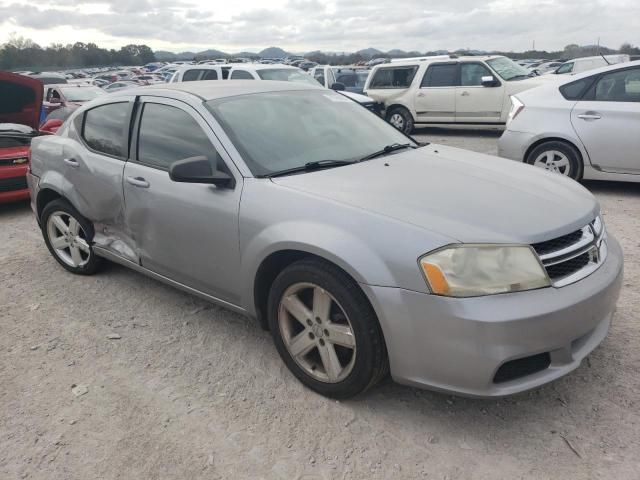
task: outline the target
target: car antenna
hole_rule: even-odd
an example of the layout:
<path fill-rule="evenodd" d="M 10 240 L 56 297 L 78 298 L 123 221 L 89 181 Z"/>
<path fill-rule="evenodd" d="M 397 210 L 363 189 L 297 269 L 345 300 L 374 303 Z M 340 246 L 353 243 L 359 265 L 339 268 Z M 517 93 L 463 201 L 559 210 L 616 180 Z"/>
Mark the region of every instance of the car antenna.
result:
<path fill-rule="evenodd" d="M 605 56 L 604 54 L 600 53 L 600 54 L 605 61 L 608 65 L 612 65 Z"/>

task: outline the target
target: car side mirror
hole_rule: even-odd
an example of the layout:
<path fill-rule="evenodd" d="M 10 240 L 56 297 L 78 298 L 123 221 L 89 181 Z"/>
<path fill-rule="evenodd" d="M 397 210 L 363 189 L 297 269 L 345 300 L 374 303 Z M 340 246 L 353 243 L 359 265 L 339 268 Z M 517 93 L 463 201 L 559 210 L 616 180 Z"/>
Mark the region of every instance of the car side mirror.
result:
<path fill-rule="evenodd" d="M 203 156 L 196 156 L 176 161 L 170 166 L 169 173 L 170 179 L 175 182 L 189 183 L 210 184 L 223 188 L 232 188 L 234 185 L 234 180 L 232 176 L 220 171 L 213 171 L 211 164 L 207 158 Z"/>
<path fill-rule="evenodd" d="M 332 84 L 330 88 L 335 91 L 345 91 L 346 89 L 345 85 L 344 84 L 339 82 L 336 82 Z"/>
<path fill-rule="evenodd" d="M 490 76 L 482 76 L 481 78 L 481 82 L 483 87 L 495 87 L 499 85 L 498 81 L 494 77 L 489 75 Z"/>

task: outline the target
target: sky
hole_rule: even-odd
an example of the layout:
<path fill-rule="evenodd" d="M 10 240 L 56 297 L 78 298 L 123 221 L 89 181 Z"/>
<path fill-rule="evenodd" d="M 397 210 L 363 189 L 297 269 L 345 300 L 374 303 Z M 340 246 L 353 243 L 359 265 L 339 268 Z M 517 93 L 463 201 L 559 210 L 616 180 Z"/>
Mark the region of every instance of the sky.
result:
<path fill-rule="evenodd" d="M 104 48 L 116 48 L 131 43 L 148 44 L 153 50 L 194 51 L 214 48 L 230 53 L 246 50 L 257 51 L 270 46 L 277 46 L 291 52 L 318 50 L 340 52 L 372 47 L 385 51 L 392 49 L 427 51 L 432 50 L 466 48 L 486 50 L 519 51 L 531 49 L 533 42 L 538 50 L 560 50 L 567 44 L 595 44 L 599 38 L 602 45 L 617 49 L 623 42 L 640 43 L 640 0 L 451 0 L 445 1 L 413 0 L 224 0 L 0 0 L 0 43 L 6 42 L 12 35 L 28 38 L 43 46 L 53 43 L 93 42 Z"/>

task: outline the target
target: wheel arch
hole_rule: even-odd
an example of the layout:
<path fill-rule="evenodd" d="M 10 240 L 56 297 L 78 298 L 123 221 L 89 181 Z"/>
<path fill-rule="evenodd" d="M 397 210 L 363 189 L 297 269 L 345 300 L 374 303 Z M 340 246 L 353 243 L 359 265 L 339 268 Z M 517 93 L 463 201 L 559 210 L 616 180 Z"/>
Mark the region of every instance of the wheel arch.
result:
<path fill-rule="evenodd" d="M 47 204 L 57 199 L 65 198 L 58 191 L 54 189 L 49 187 L 45 187 L 38 192 L 36 200 L 36 208 L 37 218 L 39 222 L 41 217 L 43 211 Z"/>
<path fill-rule="evenodd" d="M 524 162 L 527 162 L 529 156 L 534 149 L 541 145 L 545 143 L 554 141 L 559 142 L 566 144 L 574 149 L 578 154 L 579 160 L 584 168 L 586 158 L 588 162 L 588 156 L 582 150 L 576 141 L 564 137 L 558 136 L 551 136 L 538 139 L 529 145 L 524 154 Z"/>

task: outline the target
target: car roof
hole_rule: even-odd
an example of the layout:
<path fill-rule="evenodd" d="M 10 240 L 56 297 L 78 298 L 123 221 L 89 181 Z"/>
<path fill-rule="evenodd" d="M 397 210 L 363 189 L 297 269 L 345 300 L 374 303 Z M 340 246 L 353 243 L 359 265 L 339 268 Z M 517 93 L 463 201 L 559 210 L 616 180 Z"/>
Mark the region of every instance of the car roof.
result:
<path fill-rule="evenodd" d="M 199 97 L 205 101 L 228 97 L 251 94 L 288 91 L 313 90 L 327 90 L 318 84 L 318 86 L 294 82 L 265 80 L 261 81 L 249 80 L 218 81 L 214 80 L 207 81 L 181 82 L 167 84 L 154 85 L 128 89 L 120 93 L 114 93 L 109 96 L 115 99 L 116 96 L 147 95 L 176 92 L 185 92 Z"/>
<path fill-rule="evenodd" d="M 580 79 L 585 78 L 602 73 L 616 70 L 621 69 L 640 66 L 640 60 L 636 61 L 626 62 L 617 63 L 603 67 L 598 68 L 585 71 L 575 75 L 569 75 L 566 81 L 561 82 L 557 85 L 563 85 Z"/>
<path fill-rule="evenodd" d="M 282 64 L 233 64 L 233 68 L 242 68 L 248 70 L 255 70 L 272 69 L 276 68 L 281 69 L 287 69 L 300 70 L 299 68 L 294 66 Z"/>
<path fill-rule="evenodd" d="M 374 69 L 387 68 L 410 66 L 426 64 L 437 62 L 479 61 L 485 61 L 505 57 L 502 55 L 485 55 L 451 56 L 441 55 L 443 56 L 424 57 L 420 57 L 413 59 L 408 59 L 405 61 L 399 59 L 389 63 L 384 63 L 373 66 Z"/>

